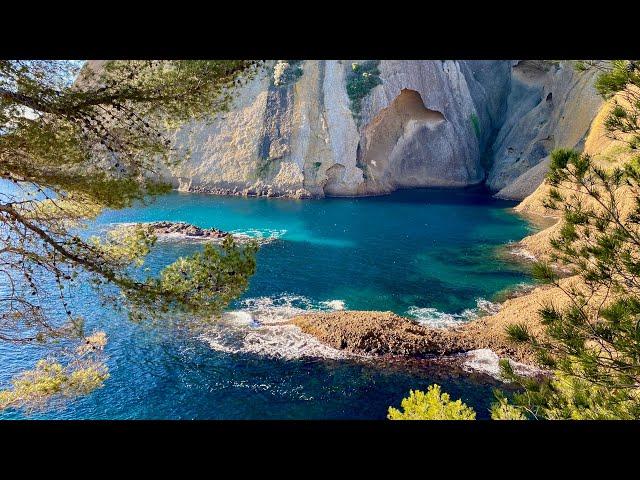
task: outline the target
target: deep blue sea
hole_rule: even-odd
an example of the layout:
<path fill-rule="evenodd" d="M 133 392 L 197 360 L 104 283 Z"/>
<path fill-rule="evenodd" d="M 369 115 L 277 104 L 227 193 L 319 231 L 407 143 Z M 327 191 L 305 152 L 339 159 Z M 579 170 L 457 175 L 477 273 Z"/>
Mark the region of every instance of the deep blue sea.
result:
<path fill-rule="evenodd" d="M 522 266 L 499 255 L 501 245 L 522 239 L 533 228 L 509 210 L 516 204 L 494 199 L 482 190 L 404 190 L 381 197 L 301 200 L 227 197 L 174 193 L 161 197 L 151 204 L 120 211 L 105 212 L 90 228 L 99 231 L 120 223 L 163 220 L 178 221 L 271 239 L 261 247 L 257 257 L 258 268 L 247 292 L 229 308 L 222 321 L 205 334 L 194 336 L 162 327 L 152 328 L 133 324 L 117 312 L 101 308 L 90 288 L 78 288 L 73 297 L 75 312 L 86 316 L 89 328 L 104 329 L 109 337 L 107 349 L 110 377 L 103 388 L 60 409 L 32 414 L 29 418 L 98 419 L 384 419 L 389 405 L 397 405 L 410 388 L 423 389 L 435 382 L 476 409 L 480 418 L 485 417 L 497 382 L 484 374 L 470 373 L 440 362 L 420 362 L 409 365 L 349 358 L 282 323 L 300 311 L 346 309 L 389 310 L 426 324 L 443 325 L 466 321 L 493 309 L 493 302 L 507 291 L 532 280 Z M 21 370 L 32 367 L 42 353 L 38 348 L 0 344 L 0 387 Z M 202 247 L 200 243 L 173 239 L 160 241 L 146 263 L 154 270 Z M 22 412 L 4 411 L 0 418 L 23 418 Z"/>

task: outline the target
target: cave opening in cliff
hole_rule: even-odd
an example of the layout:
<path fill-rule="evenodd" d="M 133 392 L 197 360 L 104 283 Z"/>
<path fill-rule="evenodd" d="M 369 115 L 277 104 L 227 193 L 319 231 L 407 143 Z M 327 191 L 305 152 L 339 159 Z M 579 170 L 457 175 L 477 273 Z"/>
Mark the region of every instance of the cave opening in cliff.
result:
<path fill-rule="evenodd" d="M 399 140 L 410 130 L 418 125 L 432 127 L 446 120 L 441 112 L 427 108 L 419 92 L 404 88 L 400 93 L 391 103 L 388 107 L 380 111 L 365 128 L 364 135 L 364 147 L 359 162 L 367 171 L 373 180 L 380 180 L 388 166 L 391 155 Z"/>

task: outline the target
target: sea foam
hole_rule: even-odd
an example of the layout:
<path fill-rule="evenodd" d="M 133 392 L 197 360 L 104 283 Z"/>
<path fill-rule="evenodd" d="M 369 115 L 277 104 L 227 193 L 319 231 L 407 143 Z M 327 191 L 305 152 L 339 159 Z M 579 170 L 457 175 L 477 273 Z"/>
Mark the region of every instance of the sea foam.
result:
<path fill-rule="evenodd" d="M 435 308 L 431 307 L 422 307 L 412 306 L 407 310 L 406 314 L 414 319 L 419 323 L 431 327 L 442 328 L 454 326 L 473 320 L 481 316 L 494 314 L 499 311 L 500 305 L 479 297 L 476 301 L 476 307 L 471 309 L 466 309 L 459 313 L 450 313 L 442 312 Z"/>
<path fill-rule="evenodd" d="M 246 299 L 239 303 L 240 309 L 226 313 L 221 320 L 202 335 L 202 339 L 214 350 L 234 354 L 240 353 L 253 354 L 276 358 L 290 359 L 307 358 L 322 358 L 339 359 L 347 357 L 346 353 L 325 345 L 310 335 L 303 333 L 300 329 L 289 322 L 292 317 L 312 311 L 328 311 L 343 310 L 345 306 L 343 300 L 331 300 L 315 302 L 303 296 L 285 294 L 277 297 L 260 297 Z"/>
<path fill-rule="evenodd" d="M 534 254 L 523 248 L 516 248 L 514 249 L 509 250 L 509 251 L 512 255 L 524 258 L 528 260 L 533 261 L 537 260 L 537 258 Z"/>
<path fill-rule="evenodd" d="M 480 349 L 467 352 L 464 354 L 463 368 L 468 371 L 475 371 L 487 374 L 497 379 L 502 380 L 499 363 L 500 358 L 496 353 L 489 349 Z M 525 376 L 535 376 L 543 373 L 543 371 L 533 366 L 511 360 L 508 360 L 512 368 L 517 374 Z"/>
<path fill-rule="evenodd" d="M 261 241 L 261 243 L 267 243 L 278 239 L 282 237 L 287 233 L 287 229 L 273 229 L 266 228 L 262 229 L 241 229 L 231 230 L 230 233 L 234 235 L 234 237 L 242 237 L 254 239 Z"/>

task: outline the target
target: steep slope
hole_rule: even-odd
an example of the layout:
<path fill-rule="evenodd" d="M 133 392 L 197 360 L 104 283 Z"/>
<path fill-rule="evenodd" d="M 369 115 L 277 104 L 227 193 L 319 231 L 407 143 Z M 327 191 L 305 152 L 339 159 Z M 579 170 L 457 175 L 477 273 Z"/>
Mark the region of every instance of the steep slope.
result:
<path fill-rule="evenodd" d="M 541 163 L 548 163 L 548 156 L 553 149 L 560 147 L 581 148 L 590 125 L 602 102 L 593 86 L 595 71 L 584 73 L 576 72 L 570 62 L 534 61 L 517 61 L 512 68 L 512 84 L 507 101 L 507 110 L 504 121 L 491 148 L 492 164 L 487 179 L 487 184 L 491 190 L 498 191 L 497 196 L 503 198 L 521 200 L 533 192 L 543 179 L 546 167 L 536 167 Z"/>
<path fill-rule="evenodd" d="M 487 181 L 490 188 L 507 198 L 522 198 L 540 183 L 542 167 L 535 168 L 557 144 L 579 144 L 599 104 L 590 90 L 590 78 L 577 76 L 568 62 L 489 61 L 406 61 L 309 60 L 268 62 L 263 72 L 236 92 L 232 111 L 206 122 L 194 122 L 173 134 L 178 146 L 188 148 L 190 155 L 180 164 L 162 173 L 180 190 L 227 194 L 306 197 L 366 195 L 386 193 L 399 188 L 439 186 L 462 187 Z"/>
<path fill-rule="evenodd" d="M 618 96 L 603 104 L 592 123 L 584 143 L 583 152 L 591 156 L 593 163 L 606 170 L 622 165 L 631 159 L 634 155 L 634 151 L 630 148 L 628 143 L 611 138 L 607 133 L 605 126 L 605 121 L 615 101 L 622 102 L 622 98 Z M 515 208 L 516 212 L 530 217 L 535 220 L 542 216 L 552 219 L 557 219 L 559 213 L 546 209 L 543 202 L 548 196 L 550 188 L 548 184 L 540 182 L 533 192 L 528 196 Z M 557 235 L 561 226 L 560 222 L 556 222 L 535 234 L 525 238 L 520 242 L 525 250 L 538 257 L 543 257 L 551 253 L 550 239 Z M 633 208 L 633 195 L 627 195 L 624 188 L 619 191 L 621 211 L 623 215 Z M 583 194 L 583 201 L 591 205 L 592 200 Z M 564 192 L 565 195 L 572 195 L 574 192 Z M 544 178 L 546 169 L 541 172 Z"/>

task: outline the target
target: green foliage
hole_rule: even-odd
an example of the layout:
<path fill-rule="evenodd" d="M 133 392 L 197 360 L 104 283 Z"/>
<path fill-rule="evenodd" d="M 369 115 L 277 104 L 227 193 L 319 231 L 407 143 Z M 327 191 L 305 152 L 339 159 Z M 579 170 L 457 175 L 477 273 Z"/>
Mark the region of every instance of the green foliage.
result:
<path fill-rule="evenodd" d="M 202 251 L 186 258 L 181 257 L 162 271 L 159 279 L 154 278 L 148 279 L 145 283 L 154 294 L 150 299 L 146 291 L 138 298 L 140 290 L 135 288 L 131 293 L 131 298 L 138 300 L 139 306 L 146 306 L 149 316 L 154 316 L 161 312 L 170 312 L 174 315 L 185 314 L 189 317 L 196 314 L 208 321 L 212 316 L 219 315 L 224 308 L 247 288 L 249 279 L 256 270 L 255 257 L 258 246 L 254 241 L 241 246 L 236 245 L 234 238 L 230 235 L 225 238 L 221 248 L 207 243 Z M 151 299 L 151 308 L 148 307 Z"/>
<path fill-rule="evenodd" d="M 512 341 L 517 342 L 522 342 L 530 340 L 531 335 L 526 324 L 522 323 L 517 323 L 506 326 L 506 332 L 508 336 Z"/>
<path fill-rule="evenodd" d="M 101 354 L 106 342 L 106 337 L 104 333 L 99 332 L 84 338 L 83 342 L 77 347 L 65 365 L 56 360 L 45 359 L 38 361 L 34 369 L 22 372 L 11 381 L 11 388 L 6 390 L 0 390 L 0 410 L 7 408 L 20 408 L 30 411 L 43 409 L 55 402 L 59 402 L 87 394 L 101 387 L 109 376 L 107 368 L 101 358 Z"/>
<path fill-rule="evenodd" d="M 630 85 L 638 86 L 640 83 L 640 78 L 638 74 L 636 61 L 622 60 L 615 60 L 611 62 L 611 67 L 599 75 L 596 80 L 595 85 L 596 90 L 602 95 L 606 97 L 610 96 L 625 89 Z"/>
<path fill-rule="evenodd" d="M 401 403 L 402 411 L 389 406 L 388 419 L 393 420 L 475 420 L 476 416 L 474 411 L 459 400 L 451 401 L 450 396 L 446 393 L 441 393 L 440 385 L 434 384 L 429 386 L 426 393 L 416 390 L 411 390 L 409 397 L 403 399 Z"/>
<path fill-rule="evenodd" d="M 273 84 L 278 87 L 290 85 L 296 82 L 303 74 L 303 70 L 302 65 L 303 61 L 299 60 L 280 60 L 275 65 L 273 71 Z"/>
<path fill-rule="evenodd" d="M 137 269 L 156 242 L 152 230 L 141 226 L 116 230 L 101 238 L 83 239 L 76 231 L 106 208 L 121 209 L 138 202 L 147 202 L 171 188 L 157 178 L 160 167 L 176 165 L 190 152 L 172 144 L 175 129 L 195 120 L 208 120 L 229 108 L 236 87 L 254 77 L 262 62 L 239 60 L 203 61 L 130 61 L 116 60 L 82 66 L 76 62 L 0 60 L 0 181 L 12 184 L 13 189 L 0 193 L 0 223 L 4 240 L 0 250 L 0 272 L 5 289 L 0 300 L 0 340 L 24 343 L 64 339 L 83 342 L 82 329 L 83 319 L 73 315 L 67 297 L 70 287 L 81 279 L 95 285 L 102 300 L 117 308 L 126 308 L 133 318 L 158 320 L 165 317 L 191 323 L 210 319 L 245 289 L 254 270 L 256 245 L 237 246 L 230 237 L 221 247 L 205 246 L 203 251 L 166 267 L 157 278 L 142 278 Z M 1 395 L 5 405 L 19 405 L 30 388 L 35 397 L 72 397 L 94 387 L 107 377 L 96 365 L 86 370 L 78 361 L 45 360 Z M 59 298 L 59 305 L 42 301 Z"/>
<path fill-rule="evenodd" d="M 492 404 L 490 411 L 492 421 L 493 420 L 526 420 L 527 418 L 523 413 L 520 408 L 516 407 L 513 405 L 509 404 L 508 400 L 500 394 L 496 394 L 498 395 L 498 401 Z"/>
<path fill-rule="evenodd" d="M 273 161 L 269 158 L 265 158 L 259 160 L 256 165 L 256 168 L 255 172 L 256 178 L 263 180 L 267 178 Z"/>
<path fill-rule="evenodd" d="M 554 252 L 551 258 L 581 280 L 578 286 L 563 281 L 549 262 L 536 262 L 533 267 L 533 276 L 542 281 L 552 283 L 568 297 L 570 306 L 559 308 L 550 304 L 542 306 L 538 313 L 545 332 L 534 336 L 523 322 L 509 326 L 506 332 L 511 341 L 529 346 L 536 354 L 539 364 L 551 370 L 550 375 L 527 377 L 516 374 L 508 361 L 500 360 L 502 378 L 520 387 L 509 402 L 502 393 L 496 391 L 497 401 L 491 408 L 492 419 L 640 419 L 640 172 L 637 158 L 622 167 L 606 170 L 594 164 L 590 156 L 568 149 L 558 149 L 552 153 L 547 182 L 551 187 L 545 206 L 562 214 L 562 224 L 558 235 L 551 242 Z M 601 69 L 595 87 L 606 98 L 618 93 L 622 101 L 616 101 L 605 123 L 609 136 L 626 141 L 633 148 L 640 144 L 640 73 L 638 61 L 591 62 L 577 62 L 576 70 Z"/>
<path fill-rule="evenodd" d="M 403 399 L 401 404 L 403 411 L 390 407 L 387 418 L 391 420 L 476 420 L 476 414 L 473 409 L 467 406 L 460 400 L 452 401 L 447 393 L 442 393 L 439 385 L 434 384 L 429 386 L 426 393 L 416 390 L 411 390 L 408 397 Z M 497 401 L 492 404 L 490 411 L 492 420 L 527 420 L 527 415 L 522 407 L 510 404 L 502 392 L 496 389 L 495 393 Z M 509 362 L 505 362 L 508 376 L 514 377 Z"/>
<path fill-rule="evenodd" d="M 549 170 L 546 177 L 551 185 L 556 186 L 565 179 L 567 166 L 571 165 L 575 167 L 576 163 L 580 162 L 580 154 L 572 149 L 564 149 L 560 148 L 553 151 L 551 155 L 551 160 Z"/>
<path fill-rule="evenodd" d="M 409 397 L 403 399 L 401 403 L 402 411 L 389 406 L 388 419 L 393 420 L 476 420 L 476 414 L 473 409 L 467 406 L 460 400 L 452 401 L 447 393 L 442 393 L 439 385 L 434 384 L 428 387 L 427 393 L 411 390 Z M 521 408 L 510 404 L 505 396 L 499 391 L 495 391 L 497 400 L 491 407 L 490 411 L 492 420 L 524 420 L 528 419 Z"/>
<path fill-rule="evenodd" d="M 552 376 L 540 379 L 525 379 L 516 375 L 505 364 L 503 375 L 523 388 L 524 392 L 513 397 L 514 404 L 527 411 L 535 418 L 560 419 L 640 419 L 640 339 L 640 176 L 635 162 L 605 170 L 594 163 L 590 156 L 566 149 L 553 151 L 548 179 L 551 189 L 545 205 L 561 213 L 562 223 L 558 235 L 550 241 L 554 251 L 552 259 L 581 280 L 579 284 L 563 283 L 549 264 L 541 262 L 533 266 L 536 278 L 552 283 L 570 299 L 569 306 L 561 308 L 546 304 L 538 311 L 545 333 L 539 336 L 525 335 L 519 325 L 509 327 L 512 340 L 527 344 L 536 352 L 539 363 L 554 371 Z M 622 139 L 632 144 L 639 138 L 640 128 L 638 121 L 640 75 L 637 61 L 614 61 L 599 74 L 595 87 L 605 98 L 619 93 L 621 101 L 616 100 L 605 123 L 608 133 L 614 138 Z M 577 65 L 582 70 L 599 66 L 596 62 Z"/>
<path fill-rule="evenodd" d="M 370 91 L 378 85 L 383 84 L 379 76 L 380 72 L 378 68 L 379 60 L 371 60 L 360 63 L 353 63 L 351 72 L 347 76 L 346 90 L 350 101 L 350 107 L 354 118 L 358 119 L 362 108 L 362 100 L 368 95 Z"/>
<path fill-rule="evenodd" d="M 571 305 L 563 310 L 547 304 L 538 312 L 545 329 L 544 339 L 513 335 L 513 339 L 530 343 L 538 354 L 541 361 L 569 379 L 579 376 L 582 380 L 604 388 L 616 399 L 626 391 L 633 402 L 640 377 L 638 322 L 640 315 L 640 222 L 640 193 L 638 173 L 632 166 L 605 171 L 593 164 L 590 157 L 566 150 L 554 152 L 549 180 L 552 185 L 566 191 L 579 192 L 581 196 L 571 195 L 560 205 L 557 201 L 554 207 L 562 212 L 562 224 L 557 237 L 553 239 L 554 258 L 581 278 L 584 285 L 582 289 L 565 286 L 549 264 L 540 262 L 534 266 L 534 275 L 561 288 L 571 300 Z M 626 197 L 633 199 L 634 208 L 630 215 L 623 215 L 620 200 Z M 569 383 L 576 396 L 582 391 L 582 383 Z M 548 389 L 554 396 L 568 392 L 565 381 L 563 389 Z M 557 198 L 558 194 L 553 192 L 549 195 Z M 512 326 L 514 332 L 520 327 Z M 603 393 L 600 397 L 610 398 Z"/>
<path fill-rule="evenodd" d="M 575 62 L 574 63 L 574 69 L 579 72 L 584 72 L 588 70 L 589 68 L 588 62 L 586 61 L 577 61 Z"/>
<path fill-rule="evenodd" d="M 112 262 L 125 268 L 129 265 L 142 266 L 144 259 L 156 242 L 156 238 L 150 225 L 133 225 L 131 226 L 124 226 L 109 231 L 104 239 L 94 236 L 89 238 L 88 242 L 98 251 Z"/>
<path fill-rule="evenodd" d="M 640 60 L 615 60 L 610 62 L 584 62 L 580 65 L 586 69 L 595 68 L 600 72 L 596 79 L 595 86 L 598 91 L 606 100 L 616 96 L 613 107 L 605 120 L 605 125 L 611 137 L 625 142 L 633 149 L 637 149 L 640 143 Z"/>
<path fill-rule="evenodd" d="M 640 400 L 637 389 L 617 389 L 595 383 L 585 376 L 586 372 L 573 363 L 571 373 L 567 373 L 567 369 L 555 370 L 553 376 L 536 379 L 524 379 L 512 373 L 502 372 L 504 376 L 522 387 L 522 393 L 513 394 L 513 405 L 508 404 L 504 398 L 498 401 L 520 412 L 525 411 L 534 419 L 562 420 L 566 419 L 575 420 L 632 420 L 640 417 Z M 492 409 L 492 419 L 494 410 L 500 405 L 495 403 Z"/>
<path fill-rule="evenodd" d="M 558 276 L 555 272 L 551 265 L 547 262 L 541 261 L 537 261 L 532 264 L 531 271 L 533 277 L 538 280 L 542 282 L 548 283 L 552 282 L 558 278 Z"/>
<path fill-rule="evenodd" d="M 480 124 L 478 116 L 474 113 L 472 113 L 470 117 L 470 120 L 474 131 L 477 138 L 480 139 L 481 137 L 481 133 Z"/>

